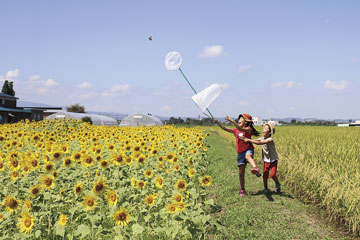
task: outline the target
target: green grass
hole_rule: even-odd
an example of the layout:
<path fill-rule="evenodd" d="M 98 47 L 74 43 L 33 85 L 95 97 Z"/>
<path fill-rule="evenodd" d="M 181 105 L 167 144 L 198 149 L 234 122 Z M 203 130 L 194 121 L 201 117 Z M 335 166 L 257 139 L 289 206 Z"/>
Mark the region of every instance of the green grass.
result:
<path fill-rule="evenodd" d="M 213 179 L 213 185 L 207 189 L 210 197 L 214 199 L 216 207 L 214 207 L 212 215 L 213 222 L 217 222 L 216 227 L 210 228 L 207 238 L 212 239 L 313 239 L 352 239 L 356 238 L 345 233 L 342 228 L 337 227 L 332 223 L 326 220 L 326 214 L 310 205 L 307 205 L 296 199 L 289 189 L 282 184 L 282 193 L 278 194 L 274 192 L 275 188 L 273 180 L 269 179 L 268 185 L 272 192 L 266 195 L 261 192 L 263 188 L 262 177 L 258 178 L 250 173 L 250 166 L 247 166 L 245 180 L 245 185 L 248 196 L 241 198 L 239 197 L 240 188 L 236 156 L 235 140 L 232 134 L 223 131 L 219 128 L 209 127 L 205 127 L 211 134 L 208 139 L 208 143 L 209 147 L 208 154 L 210 160 L 209 173 Z M 262 167 L 260 147 L 256 146 L 255 157 L 258 165 L 262 170 Z"/>

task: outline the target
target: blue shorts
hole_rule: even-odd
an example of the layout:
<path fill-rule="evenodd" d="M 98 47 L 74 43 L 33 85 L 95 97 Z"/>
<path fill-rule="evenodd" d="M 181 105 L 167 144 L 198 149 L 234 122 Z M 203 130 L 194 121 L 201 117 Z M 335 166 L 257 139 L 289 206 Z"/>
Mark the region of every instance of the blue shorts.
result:
<path fill-rule="evenodd" d="M 238 168 L 241 165 L 245 164 L 245 165 L 247 164 L 246 155 L 247 154 L 251 154 L 252 158 L 254 154 L 254 150 L 253 149 L 249 149 L 245 151 L 237 156 Z"/>

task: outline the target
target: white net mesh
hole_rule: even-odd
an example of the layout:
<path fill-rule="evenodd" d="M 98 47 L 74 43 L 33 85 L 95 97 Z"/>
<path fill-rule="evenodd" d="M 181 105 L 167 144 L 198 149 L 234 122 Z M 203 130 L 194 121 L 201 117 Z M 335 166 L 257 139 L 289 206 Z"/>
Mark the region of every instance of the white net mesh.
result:
<path fill-rule="evenodd" d="M 182 62 L 182 58 L 180 54 L 181 53 L 175 52 L 177 51 L 172 51 L 167 54 L 165 58 L 165 65 L 167 70 L 171 71 L 178 70 L 181 66 Z"/>

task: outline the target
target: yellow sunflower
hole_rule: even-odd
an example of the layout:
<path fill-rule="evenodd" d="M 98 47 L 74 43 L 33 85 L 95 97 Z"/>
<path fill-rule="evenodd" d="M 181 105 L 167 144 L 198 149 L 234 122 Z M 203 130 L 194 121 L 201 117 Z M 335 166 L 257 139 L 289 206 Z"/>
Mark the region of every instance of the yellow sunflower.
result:
<path fill-rule="evenodd" d="M 16 181 L 18 179 L 19 175 L 20 174 L 16 171 L 12 171 L 14 172 L 11 172 L 10 177 L 12 181 Z"/>
<path fill-rule="evenodd" d="M 41 190 L 41 186 L 38 185 L 33 187 L 30 189 L 30 196 L 33 197 L 37 197 L 39 195 Z"/>
<path fill-rule="evenodd" d="M 6 196 L 2 202 L 2 203 L 4 206 L 6 211 L 9 211 L 11 214 L 19 209 L 21 201 L 16 199 L 15 197 L 10 196 Z"/>
<path fill-rule="evenodd" d="M 116 165 L 121 166 L 127 163 L 125 163 L 125 158 L 122 153 L 117 153 L 119 154 L 113 154 L 111 157 L 112 162 Z"/>
<path fill-rule="evenodd" d="M 97 207 L 96 197 L 93 195 L 88 195 L 84 197 L 83 198 L 83 202 L 82 202 L 84 206 L 85 210 L 86 211 L 95 209 L 96 205 Z"/>
<path fill-rule="evenodd" d="M 43 176 L 41 180 L 45 188 L 49 189 L 54 187 L 55 183 L 55 178 L 53 176 L 49 175 L 44 175 L 46 176 Z"/>
<path fill-rule="evenodd" d="M 115 220 L 115 224 L 118 225 L 127 226 L 127 224 L 128 224 L 130 220 L 130 216 L 127 210 L 125 209 L 121 209 L 117 211 L 116 211 L 113 216 L 114 220 Z"/>
<path fill-rule="evenodd" d="M 108 204 L 113 206 L 114 204 L 115 206 L 118 200 L 118 198 L 116 192 L 113 190 L 109 191 L 108 191 L 106 196 Z"/>
<path fill-rule="evenodd" d="M 161 189 L 162 189 L 162 188 L 164 184 L 164 180 L 161 176 L 157 176 L 159 177 L 155 178 L 156 186 L 157 187 Z"/>
<path fill-rule="evenodd" d="M 149 195 L 145 197 L 144 202 L 146 204 L 149 206 L 150 206 L 154 205 L 155 201 L 154 196 L 153 195 Z"/>
<path fill-rule="evenodd" d="M 64 166 L 68 168 L 69 167 L 72 165 L 72 161 L 70 157 L 66 157 L 63 161 Z"/>
<path fill-rule="evenodd" d="M 76 195 L 77 195 L 81 194 L 83 190 L 83 186 L 81 182 L 80 182 L 76 184 L 74 188 L 74 191 Z"/>
<path fill-rule="evenodd" d="M 171 214 L 176 212 L 177 211 L 177 207 L 176 204 L 170 203 L 172 204 L 168 204 L 166 207 L 166 211 L 167 209 L 168 213 L 172 213 Z"/>
<path fill-rule="evenodd" d="M 212 181 L 212 180 L 211 176 L 205 176 L 201 178 L 200 181 L 201 185 L 203 186 L 207 186 L 211 185 Z"/>
<path fill-rule="evenodd" d="M 142 180 L 138 180 L 140 181 L 137 181 L 136 186 L 137 189 L 144 189 L 146 184 L 147 183 Z"/>
<path fill-rule="evenodd" d="M 195 170 L 193 168 L 189 168 L 188 172 L 188 176 L 191 177 L 193 177 L 195 173 Z"/>
<path fill-rule="evenodd" d="M 185 180 L 183 179 L 179 179 L 177 182 L 176 187 L 180 192 L 181 190 L 181 192 L 186 190 L 187 184 Z"/>
<path fill-rule="evenodd" d="M 35 219 L 27 212 L 23 212 L 20 219 L 19 217 L 18 220 L 18 224 L 17 224 L 20 229 L 21 232 L 27 233 L 31 233 L 32 229 L 34 225 L 34 221 Z"/>
<path fill-rule="evenodd" d="M 181 202 L 182 202 L 183 198 L 182 194 L 178 193 L 179 194 L 176 194 L 173 196 L 173 200 L 178 203 Z"/>
<path fill-rule="evenodd" d="M 82 157 L 82 159 L 81 164 L 88 167 L 93 165 L 95 161 L 94 160 L 89 154 L 84 154 Z"/>
<path fill-rule="evenodd" d="M 144 171 L 144 173 L 145 177 L 150 178 L 153 176 L 153 171 L 150 169 L 148 169 Z"/>
<path fill-rule="evenodd" d="M 92 191 L 97 195 L 102 195 L 103 191 L 107 188 L 107 185 L 104 178 L 100 177 L 94 184 L 93 186 L 93 190 Z"/>
<path fill-rule="evenodd" d="M 109 163 L 107 160 L 101 160 L 99 164 L 101 168 L 105 169 L 106 168 L 108 167 Z"/>
<path fill-rule="evenodd" d="M 63 214 L 62 213 L 59 217 L 58 224 L 62 227 L 64 227 L 66 225 L 67 221 L 67 216 Z"/>

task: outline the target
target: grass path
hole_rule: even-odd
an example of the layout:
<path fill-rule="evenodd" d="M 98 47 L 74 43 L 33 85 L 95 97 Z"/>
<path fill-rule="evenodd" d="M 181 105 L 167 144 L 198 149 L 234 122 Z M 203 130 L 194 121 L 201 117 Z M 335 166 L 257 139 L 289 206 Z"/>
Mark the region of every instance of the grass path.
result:
<path fill-rule="evenodd" d="M 262 177 L 258 178 L 250 173 L 250 168 L 248 165 L 246 170 L 245 185 L 248 196 L 241 198 L 239 195 L 240 187 L 236 162 L 236 153 L 235 142 L 232 135 L 217 128 L 206 128 L 211 134 L 208 139 L 209 148 L 208 153 L 210 161 L 209 172 L 213 179 L 213 183 L 209 190 L 210 197 L 214 199 L 215 203 L 218 207 L 212 215 L 213 219 L 218 221 L 219 225 L 218 229 L 212 231 L 207 238 L 212 239 L 307 239 L 354 239 L 338 229 L 327 221 L 322 219 L 327 216 L 317 211 L 314 212 L 314 206 L 307 205 L 294 198 L 290 191 L 283 184 L 282 189 L 282 193 L 278 194 L 274 192 L 275 188 L 274 183 L 270 178 L 268 183 L 269 189 L 273 191 L 268 196 L 261 192 L 263 188 Z M 255 157 L 260 168 L 262 171 L 262 165 L 260 161 L 260 147 L 256 146 Z M 278 166 L 281 167 L 281 161 Z"/>

